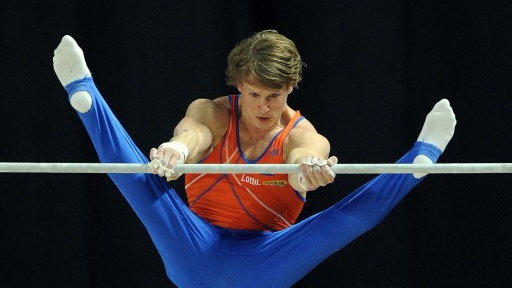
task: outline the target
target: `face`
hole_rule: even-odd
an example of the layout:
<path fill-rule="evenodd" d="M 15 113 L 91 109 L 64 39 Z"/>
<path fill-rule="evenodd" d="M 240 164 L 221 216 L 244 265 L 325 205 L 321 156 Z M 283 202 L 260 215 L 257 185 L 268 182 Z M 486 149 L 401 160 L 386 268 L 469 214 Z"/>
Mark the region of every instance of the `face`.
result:
<path fill-rule="evenodd" d="M 287 97 L 292 91 L 293 87 L 291 86 L 277 90 L 268 88 L 254 81 L 249 82 L 245 81 L 238 84 L 238 89 L 241 94 L 239 101 L 242 108 L 242 113 L 241 117 L 245 125 L 253 125 L 258 129 L 266 131 L 271 130 L 279 125 L 282 113 L 284 112 L 287 106 Z"/>

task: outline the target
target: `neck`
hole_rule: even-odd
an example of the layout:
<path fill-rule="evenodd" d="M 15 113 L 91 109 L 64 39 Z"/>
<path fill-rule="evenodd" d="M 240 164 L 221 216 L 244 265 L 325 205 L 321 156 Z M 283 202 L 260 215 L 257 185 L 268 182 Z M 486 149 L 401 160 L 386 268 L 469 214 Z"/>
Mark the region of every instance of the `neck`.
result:
<path fill-rule="evenodd" d="M 243 116 L 241 115 L 239 119 L 239 123 L 240 127 L 243 131 L 243 134 L 248 138 L 245 140 L 254 141 L 259 140 L 270 134 L 273 134 L 274 131 L 278 129 L 282 128 L 281 121 L 277 121 L 271 125 L 264 127 L 265 128 L 259 127 L 249 121 L 245 120 Z"/>

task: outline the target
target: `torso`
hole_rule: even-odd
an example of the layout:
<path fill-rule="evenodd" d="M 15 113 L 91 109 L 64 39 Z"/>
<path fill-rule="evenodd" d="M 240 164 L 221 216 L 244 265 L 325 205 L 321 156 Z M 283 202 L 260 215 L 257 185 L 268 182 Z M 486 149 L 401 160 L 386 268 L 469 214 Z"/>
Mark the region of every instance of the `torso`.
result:
<path fill-rule="evenodd" d="M 212 134 L 212 143 L 211 147 L 194 159 L 189 159 L 189 163 L 196 163 L 210 153 L 219 143 L 226 132 L 229 123 L 230 103 L 227 95 L 213 100 L 216 107 L 215 118 L 208 122 L 212 124 L 209 127 Z M 248 159 L 256 159 L 266 148 L 274 136 L 284 127 L 289 123 L 296 111 L 287 106 L 283 114 L 282 115 L 280 125 L 271 131 L 262 138 L 255 141 L 248 138 L 243 126 L 240 127 L 240 136 L 241 148 Z M 295 129 L 304 129 L 311 130 L 316 132 L 312 124 L 305 118 L 304 120 L 297 124 L 294 130 L 291 131 L 290 136 L 292 136 Z M 284 143 L 286 152 L 287 151 L 288 137 Z M 285 154 L 285 161 L 286 159 L 286 153 Z"/>
<path fill-rule="evenodd" d="M 190 208 L 197 214 L 211 223 L 225 228 L 251 230 L 279 230 L 287 227 L 294 223 L 303 206 L 304 200 L 288 183 L 286 174 L 277 175 L 257 174 L 230 174 L 226 175 L 210 174 L 186 174 L 185 179 L 188 200 Z M 189 162 L 218 163 L 285 163 L 286 153 L 284 152 L 287 133 L 301 126 L 308 127 L 308 120 L 298 120 L 299 114 L 287 107 L 283 114 L 280 125 L 255 141 L 251 140 L 240 125 L 237 117 L 230 111 L 235 110 L 226 96 L 215 100 L 216 108 L 217 122 L 211 122 L 209 126 L 212 133 L 212 146 L 199 157 L 203 159 L 190 159 Z M 279 132 L 290 123 L 285 132 Z"/>

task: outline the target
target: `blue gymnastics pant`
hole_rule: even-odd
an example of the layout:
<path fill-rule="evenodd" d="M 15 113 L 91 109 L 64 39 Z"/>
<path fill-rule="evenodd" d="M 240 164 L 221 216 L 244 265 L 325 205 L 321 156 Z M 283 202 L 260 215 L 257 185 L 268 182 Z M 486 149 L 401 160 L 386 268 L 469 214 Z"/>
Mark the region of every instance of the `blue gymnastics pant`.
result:
<path fill-rule="evenodd" d="M 166 272 L 171 281 L 180 287 L 289 287 L 299 280 L 321 262 L 362 234 L 376 226 L 404 197 L 422 179 L 416 179 L 410 174 L 384 174 L 375 178 L 334 205 L 286 229 L 277 232 L 233 230 L 223 228 L 212 225 L 193 213 L 179 197 L 173 189 L 169 189 L 164 179 L 155 174 L 109 174 L 111 178 L 145 226 L 163 261 Z M 95 86 L 92 78 L 88 77 L 65 86 L 69 96 L 78 91 L 86 91 L 91 94 L 93 101 L 92 107 L 87 113 L 78 113 L 93 143 L 101 162 L 147 163 L 148 159 L 144 155 L 136 146 L 112 112 Z M 423 154 L 435 162 L 441 153 L 439 149 L 427 143 L 416 142 L 411 150 L 400 159 L 397 163 L 411 163 L 417 155 Z"/>

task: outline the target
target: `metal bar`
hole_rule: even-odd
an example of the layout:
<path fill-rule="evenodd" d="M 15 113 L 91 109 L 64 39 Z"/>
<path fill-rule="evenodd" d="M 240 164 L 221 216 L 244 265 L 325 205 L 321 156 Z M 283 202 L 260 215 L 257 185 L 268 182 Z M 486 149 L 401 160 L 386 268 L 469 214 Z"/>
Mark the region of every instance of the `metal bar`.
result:
<path fill-rule="evenodd" d="M 331 167 L 332 171 L 338 174 L 379 174 L 388 173 L 399 174 L 418 173 L 441 174 L 466 174 L 499 173 L 512 173 L 512 163 L 445 163 L 441 164 L 338 164 Z M 8 162 L 0 162 L 0 173 L 152 173 L 154 162 L 146 164 L 116 163 L 30 163 Z M 299 172 L 299 164 L 178 164 L 175 169 L 175 172 L 182 173 L 207 173 L 216 174 L 233 173 L 237 174 L 248 173 L 286 174 Z"/>

